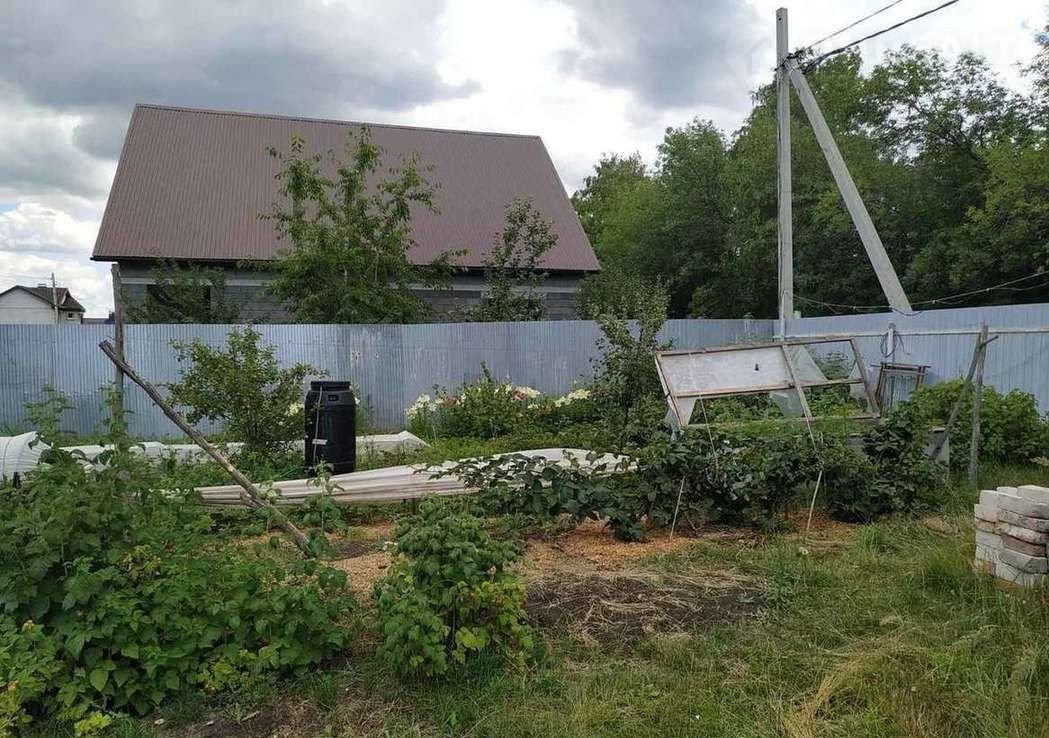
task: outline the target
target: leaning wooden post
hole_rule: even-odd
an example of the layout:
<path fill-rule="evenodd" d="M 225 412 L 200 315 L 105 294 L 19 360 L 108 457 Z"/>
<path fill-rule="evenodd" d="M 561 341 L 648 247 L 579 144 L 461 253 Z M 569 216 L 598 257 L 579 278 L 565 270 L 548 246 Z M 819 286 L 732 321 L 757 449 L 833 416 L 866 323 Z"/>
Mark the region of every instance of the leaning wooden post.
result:
<path fill-rule="evenodd" d="M 295 544 L 306 557 L 313 557 L 308 537 L 299 529 L 280 511 L 263 497 L 250 480 L 231 463 L 225 455 L 214 446 L 162 397 L 159 391 L 150 383 L 138 375 L 132 367 L 118 355 L 115 348 L 107 339 L 98 344 L 101 349 L 120 370 L 125 375 L 141 388 L 175 424 L 225 470 L 242 489 L 239 494 L 246 506 L 256 509 L 264 509 L 272 516 L 277 525 L 289 535 Z"/>
<path fill-rule="evenodd" d="M 933 448 L 930 457 L 936 459 L 949 437 L 950 431 L 956 419 L 976 371 L 981 352 L 985 350 L 987 345 L 999 337 L 988 338 L 981 332 L 977 339 L 970 365 L 962 386 L 946 422 L 943 435 Z"/>
<path fill-rule="evenodd" d="M 982 324 L 980 331 L 978 342 L 979 347 L 975 375 L 972 414 L 972 429 L 968 473 L 970 484 L 974 489 L 978 487 L 979 456 L 981 429 L 981 410 L 985 360 L 987 349 L 988 328 L 986 324 Z"/>
<path fill-rule="evenodd" d="M 112 283 L 114 306 L 114 339 L 116 355 L 123 361 L 125 354 L 125 338 L 123 292 L 119 265 L 114 263 L 111 268 Z M 112 412 L 114 419 L 123 424 L 124 406 L 124 373 L 118 364 L 115 368 L 113 401 L 112 405 Z"/>

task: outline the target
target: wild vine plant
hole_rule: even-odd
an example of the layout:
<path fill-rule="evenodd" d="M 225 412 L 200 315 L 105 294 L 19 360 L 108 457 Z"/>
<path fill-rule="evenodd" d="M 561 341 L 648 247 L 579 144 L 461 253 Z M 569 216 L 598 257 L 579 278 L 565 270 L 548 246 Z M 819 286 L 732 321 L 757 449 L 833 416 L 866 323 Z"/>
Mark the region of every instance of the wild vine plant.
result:
<path fill-rule="evenodd" d="M 393 166 L 385 164 L 383 149 L 373 141 L 369 127 L 363 125 L 357 134 L 349 133 L 344 155 L 310 153 L 305 139 L 294 135 L 286 153 L 272 146 L 268 151 L 280 167 L 276 175 L 283 201 L 274 203 L 271 211 L 260 216 L 273 222 L 279 238 L 286 243 L 275 263 L 266 265 L 274 276 L 266 289 L 288 307 L 296 320 L 307 323 L 410 323 L 423 321 L 430 316 L 430 307 L 411 290 L 414 285 L 436 290 L 446 287 L 456 252 L 446 251 L 426 265 L 411 260 L 413 211 L 437 212 L 436 195 L 437 185 L 428 178 L 430 171 L 415 153 Z"/>

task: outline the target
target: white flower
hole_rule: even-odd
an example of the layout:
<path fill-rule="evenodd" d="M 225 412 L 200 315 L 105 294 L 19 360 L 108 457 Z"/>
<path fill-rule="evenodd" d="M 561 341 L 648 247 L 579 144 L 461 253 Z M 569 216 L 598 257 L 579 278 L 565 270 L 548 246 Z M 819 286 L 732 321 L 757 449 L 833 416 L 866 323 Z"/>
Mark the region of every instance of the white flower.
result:
<path fill-rule="evenodd" d="M 415 401 L 405 412 L 408 417 L 413 417 L 422 412 L 431 411 L 435 409 L 436 405 L 430 395 L 424 393 L 418 397 Z"/>
<path fill-rule="evenodd" d="M 520 398 L 534 399 L 542 395 L 539 391 L 531 387 L 525 386 L 519 386 L 514 389 L 516 395 Z"/>
<path fill-rule="evenodd" d="M 555 407 L 562 407 L 576 401 L 581 400 L 589 399 L 591 395 L 590 391 L 584 388 L 579 388 L 569 392 L 565 395 L 556 399 L 554 402 Z"/>

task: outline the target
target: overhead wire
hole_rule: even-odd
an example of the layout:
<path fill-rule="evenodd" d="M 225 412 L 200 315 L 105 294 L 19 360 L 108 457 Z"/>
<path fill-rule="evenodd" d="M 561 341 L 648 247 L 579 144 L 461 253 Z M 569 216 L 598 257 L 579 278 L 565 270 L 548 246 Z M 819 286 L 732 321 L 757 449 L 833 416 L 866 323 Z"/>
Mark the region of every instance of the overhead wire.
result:
<path fill-rule="evenodd" d="M 961 0 L 948 0 L 928 10 L 910 17 L 878 31 L 869 34 L 830 51 L 824 53 L 805 63 L 804 71 L 809 71 L 827 59 L 840 54 L 858 45 L 895 30 L 940 11 L 959 2 Z M 787 58 L 797 57 L 796 53 Z"/>
<path fill-rule="evenodd" d="M 995 285 L 971 290 L 955 294 L 913 302 L 912 305 L 956 304 L 959 299 L 998 290 L 1006 290 L 1017 292 L 1033 290 L 1049 286 L 1049 273 L 1043 272 L 1038 272 L 1003 282 Z M 908 315 L 917 315 L 920 311 L 909 313 L 895 309 L 886 304 L 866 305 L 847 304 L 822 301 L 796 294 L 794 298 L 808 303 L 831 308 L 837 308 L 856 311 L 861 310 L 890 310 Z M 1038 284 L 1020 287 L 1013 285 L 1040 277 L 1046 280 Z"/>
<path fill-rule="evenodd" d="M 905 0 L 894 0 L 894 1 L 859 19 L 803 47 L 801 51 L 807 51 L 822 43 L 851 29 L 902 3 Z"/>

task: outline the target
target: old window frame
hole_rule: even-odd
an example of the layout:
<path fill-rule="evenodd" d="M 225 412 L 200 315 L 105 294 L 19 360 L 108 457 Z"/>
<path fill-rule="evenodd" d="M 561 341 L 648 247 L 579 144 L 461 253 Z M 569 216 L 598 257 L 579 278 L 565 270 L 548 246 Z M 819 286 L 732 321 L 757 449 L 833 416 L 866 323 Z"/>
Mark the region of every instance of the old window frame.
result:
<path fill-rule="evenodd" d="M 700 427 L 706 424 L 691 423 L 691 417 L 685 418 L 678 400 L 696 398 L 700 400 L 794 390 L 797 394 L 802 411 L 802 417 L 777 419 L 772 422 L 791 422 L 821 420 L 824 416 L 813 416 L 804 389 L 841 385 L 863 385 L 869 412 L 849 417 L 850 420 L 874 420 L 881 417 L 881 410 L 869 372 L 854 336 L 827 336 L 762 343 L 741 344 L 724 346 L 662 351 L 655 353 L 656 368 L 665 398 L 679 428 Z M 779 348 L 790 378 L 782 383 L 725 388 L 709 391 L 675 391 L 661 361 L 664 357 L 726 353 Z M 819 381 L 805 380 L 799 381 L 796 368 L 788 348 L 795 346 L 803 347 L 830 343 L 849 343 L 859 373 L 859 377 Z"/>

